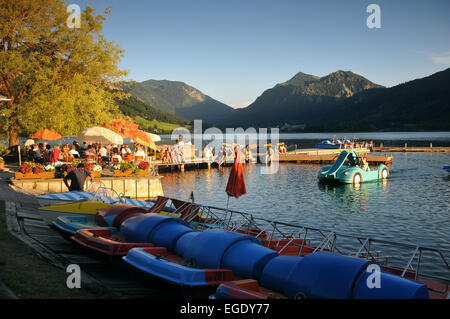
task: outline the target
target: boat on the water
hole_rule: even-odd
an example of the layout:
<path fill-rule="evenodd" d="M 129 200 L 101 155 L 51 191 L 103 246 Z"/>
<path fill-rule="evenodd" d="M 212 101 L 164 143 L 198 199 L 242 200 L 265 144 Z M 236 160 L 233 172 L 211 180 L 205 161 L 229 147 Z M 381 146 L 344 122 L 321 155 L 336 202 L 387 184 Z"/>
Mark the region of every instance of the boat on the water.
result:
<path fill-rule="evenodd" d="M 45 206 L 57 204 L 62 203 L 68 203 L 80 201 L 84 201 L 93 200 L 102 201 L 109 204 L 122 203 L 130 204 L 131 205 L 149 208 L 153 206 L 154 203 L 151 201 L 138 200 L 125 197 L 111 196 L 101 196 L 97 193 L 91 192 L 75 191 L 70 192 L 66 192 L 43 194 L 36 197 L 40 205 L 41 206 Z"/>
<path fill-rule="evenodd" d="M 390 298 L 442 298 L 448 294 L 448 286 L 442 286 L 439 281 L 449 283 L 448 279 L 433 276 L 431 281 L 422 279 L 424 275 L 420 263 L 427 251 L 438 252 L 448 270 L 448 264 L 439 249 L 403 244 L 363 237 L 340 235 L 330 231 L 266 220 L 244 213 L 169 199 L 185 212 L 184 220 L 173 216 L 143 212 L 149 209 L 131 209 L 121 217 L 120 212 L 128 211 L 126 205 L 100 209 L 94 218 L 99 228 L 77 229 L 72 239 L 90 251 L 122 260 L 134 269 L 145 275 L 181 287 L 193 287 L 200 290 L 207 289 L 210 298 Z M 374 251 L 378 242 L 400 248 L 414 250 L 406 266 L 398 267 L 388 262 L 388 257 L 380 255 L 380 251 Z M 384 284 L 381 289 L 369 290 L 364 286 L 369 274 L 365 270 L 379 265 L 381 280 Z M 355 251 L 349 254 L 346 249 L 349 240 L 356 240 Z M 417 257 L 419 251 L 418 265 L 413 269 L 411 264 Z M 159 198 L 156 202 L 166 204 L 167 198 Z M 339 242 L 346 243 L 344 247 L 338 246 Z"/>
<path fill-rule="evenodd" d="M 231 282 L 222 283 L 210 298 L 215 299 L 257 299 L 279 298 L 281 293 L 281 298 L 306 299 L 408 299 L 429 299 L 428 287 L 423 283 L 398 276 L 382 270 L 377 264 L 365 259 L 348 257 L 337 254 L 321 252 L 316 252 L 303 257 L 281 256 L 273 258 L 267 262 L 259 280 L 239 280 Z M 371 276 L 375 275 L 379 275 L 379 279 L 382 284 L 374 287 Z"/>
<path fill-rule="evenodd" d="M 334 138 L 330 140 L 323 140 L 315 145 L 315 148 L 330 149 L 343 149 L 364 148 L 369 148 L 373 147 L 373 142 L 358 141 L 355 139 L 352 141 L 348 139 L 344 138 L 345 139 L 338 139 Z"/>
<path fill-rule="evenodd" d="M 122 222 L 128 218 L 149 213 L 159 213 L 164 215 L 168 215 L 185 218 L 188 212 L 188 210 L 178 207 L 178 209 L 167 204 L 168 198 L 159 196 L 156 201 L 152 204 L 151 208 L 146 208 L 123 203 L 108 205 L 97 210 L 94 215 L 66 215 L 62 212 L 52 224 L 64 237 L 75 235 L 78 230 L 85 229 L 102 229 L 119 230 Z"/>
<path fill-rule="evenodd" d="M 424 298 L 428 298 L 428 290 L 426 284 L 381 271 L 381 280 L 384 284 L 374 292 L 367 287 L 367 277 L 372 273 L 365 270 L 376 262 L 361 258 L 352 258 L 329 252 L 314 252 L 303 257 L 295 256 L 282 256 L 276 251 L 266 247 L 255 237 L 225 230 L 215 229 L 198 232 L 172 217 L 153 215 L 145 215 L 126 220 L 122 225 L 121 231 L 124 236 L 134 240 L 151 242 L 155 248 L 134 248 L 122 259 L 133 267 L 151 276 L 182 286 L 211 286 L 244 279 L 257 281 L 273 295 L 280 295 L 285 298 Z M 227 288 L 223 286 L 213 297 L 221 297 Z"/>
<path fill-rule="evenodd" d="M 105 202 L 97 201 L 80 201 L 76 202 L 63 203 L 47 206 L 40 207 L 38 210 L 42 219 L 50 225 L 54 223 L 59 216 L 84 216 L 93 219 L 97 211 L 111 205 Z"/>
<path fill-rule="evenodd" d="M 142 207 L 134 206 L 126 204 L 113 204 L 100 208 L 93 217 L 92 215 L 86 216 L 58 216 L 55 222 L 53 222 L 53 226 L 63 234 L 63 235 L 68 236 L 74 235 L 78 230 L 85 229 L 108 229 L 116 233 L 122 222 L 126 219 L 136 215 L 148 213 L 148 210 Z"/>
<path fill-rule="evenodd" d="M 443 169 L 450 173 L 450 166 L 444 166 Z"/>
<path fill-rule="evenodd" d="M 364 167 L 361 159 L 354 150 L 343 150 L 338 157 L 334 164 L 325 166 L 320 169 L 318 173 L 318 177 L 320 181 L 335 181 L 343 183 L 347 183 L 358 184 L 364 182 L 379 181 L 377 180 L 387 179 L 389 171 L 386 165 L 382 164 L 375 168 Z"/>
<path fill-rule="evenodd" d="M 342 143 L 335 144 L 337 143 L 329 140 L 323 140 L 319 143 L 315 144 L 315 148 L 330 149 L 337 149 L 344 148 L 343 146 L 342 148 Z"/>

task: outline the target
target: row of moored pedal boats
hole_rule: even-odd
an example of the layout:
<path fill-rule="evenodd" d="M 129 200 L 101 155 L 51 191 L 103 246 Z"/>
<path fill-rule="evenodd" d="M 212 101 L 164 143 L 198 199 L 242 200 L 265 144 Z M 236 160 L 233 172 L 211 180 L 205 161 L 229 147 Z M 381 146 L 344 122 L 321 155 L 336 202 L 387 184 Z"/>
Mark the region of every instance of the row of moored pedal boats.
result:
<path fill-rule="evenodd" d="M 188 202 L 161 197 L 152 202 L 146 201 L 122 202 L 111 203 L 112 199 L 71 192 L 39 196 L 40 203 L 47 204 L 39 209 L 41 216 L 67 238 L 94 253 L 116 259 L 149 276 L 180 286 L 206 290 L 209 298 L 367 298 L 374 299 L 397 298 L 446 298 L 448 294 L 447 283 L 422 280 L 415 271 L 378 264 L 374 258 L 348 257 L 326 247 L 312 245 L 306 237 L 276 236 L 258 223 L 254 223 L 252 215 L 244 220 L 233 221 L 228 211 L 222 216 L 205 211 L 205 207 Z M 444 291 L 440 293 L 433 292 L 437 287 Z M 79 196 L 80 200 L 67 199 Z"/>

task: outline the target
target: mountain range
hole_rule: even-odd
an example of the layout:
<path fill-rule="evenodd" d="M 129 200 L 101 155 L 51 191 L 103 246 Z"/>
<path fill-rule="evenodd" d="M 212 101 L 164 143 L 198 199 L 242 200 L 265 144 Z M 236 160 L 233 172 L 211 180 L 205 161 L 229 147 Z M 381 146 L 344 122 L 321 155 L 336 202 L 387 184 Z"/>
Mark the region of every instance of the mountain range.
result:
<path fill-rule="evenodd" d="M 421 130 L 450 130 L 450 96 L 447 91 L 450 86 L 450 68 L 430 76 L 405 83 L 389 88 L 376 84 L 353 72 L 340 70 L 323 77 L 307 74 L 300 72 L 289 80 L 278 84 L 262 93 L 255 101 L 245 108 L 235 109 L 204 94 L 200 91 L 182 82 L 162 80 L 151 80 L 127 85 L 123 88 L 138 100 L 155 108 L 189 120 L 200 119 L 209 124 L 220 128 L 231 127 L 279 127 L 283 130 L 322 131 Z"/>
<path fill-rule="evenodd" d="M 122 88 L 141 101 L 158 109 L 189 120 L 201 119 L 206 122 L 211 123 L 215 123 L 217 118 L 225 117 L 232 112 L 233 108 L 210 97 L 204 94 L 199 90 L 179 81 L 157 80 L 149 80 L 142 82 L 138 82 L 123 84 Z"/>

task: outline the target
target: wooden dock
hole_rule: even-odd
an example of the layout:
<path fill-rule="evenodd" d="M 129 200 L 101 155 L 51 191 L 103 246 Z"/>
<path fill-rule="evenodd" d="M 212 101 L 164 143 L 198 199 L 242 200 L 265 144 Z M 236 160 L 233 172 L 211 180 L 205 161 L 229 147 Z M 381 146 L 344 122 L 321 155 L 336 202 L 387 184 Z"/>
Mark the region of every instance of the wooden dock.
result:
<path fill-rule="evenodd" d="M 281 155 L 298 155 L 315 156 L 334 155 L 338 155 L 345 149 L 327 149 L 313 148 L 310 148 L 306 149 L 298 149 L 294 151 L 283 154 Z M 370 149 L 368 148 L 355 148 L 353 150 L 360 154 L 363 154 L 370 153 Z"/>
<path fill-rule="evenodd" d="M 325 164 L 334 163 L 337 158 L 344 149 L 328 149 L 311 148 L 307 149 L 298 149 L 294 151 L 283 154 L 279 154 L 278 162 L 282 163 L 287 162 L 303 164 Z M 186 169 L 197 169 L 219 167 L 219 163 L 210 161 L 200 158 L 191 158 L 181 163 L 163 163 L 160 161 L 154 161 L 153 164 L 157 167 L 159 172 L 166 171 L 183 171 Z M 379 156 L 367 155 L 370 153 L 370 149 L 366 148 L 359 148 L 354 149 L 357 153 L 365 156 L 370 164 L 374 165 L 383 164 L 391 164 L 393 160 L 392 155 Z M 233 165 L 233 159 L 229 159 L 226 163 L 221 163 L 220 167 Z M 253 154 L 255 159 L 257 155 Z M 253 165 L 256 161 L 252 163 Z"/>
<path fill-rule="evenodd" d="M 392 147 L 388 146 L 384 146 L 381 143 L 378 147 L 374 146 L 373 148 L 373 152 L 425 152 L 429 153 L 438 152 L 442 152 L 449 153 L 450 151 L 450 147 L 434 147 L 430 142 L 430 146 L 424 147 L 408 147 L 407 143 L 405 143 L 404 146 Z"/>
<path fill-rule="evenodd" d="M 301 155 L 291 154 L 293 155 L 287 154 L 289 155 L 279 155 L 279 162 L 285 162 L 305 164 L 331 164 L 335 162 L 338 156 L 339 155 Z M 365 155 L 369 164 L 376 165 L 383 164 L 387 165 L 392 164 L 393 156 L 377 156 Z"/>
<path fill-rule="evenodd" d="M 315 148 L 311 149 L 301 149 L 291 152 L 284 154 L 279 154 L 279 162 L 301 163 L 306 164 L 329 164 L 334 163 L 339 155 L 343 150 L 341 149 L 318 149 Z M 369 155 L 371 149 L 365 148 L 359 148 L 353 149 L 359 154 L 365 156 L 370 164 L 374 165 L 385 164 L 387 165 L 392 163 L 393 159 L 392 155 L 379 156 Z"/>

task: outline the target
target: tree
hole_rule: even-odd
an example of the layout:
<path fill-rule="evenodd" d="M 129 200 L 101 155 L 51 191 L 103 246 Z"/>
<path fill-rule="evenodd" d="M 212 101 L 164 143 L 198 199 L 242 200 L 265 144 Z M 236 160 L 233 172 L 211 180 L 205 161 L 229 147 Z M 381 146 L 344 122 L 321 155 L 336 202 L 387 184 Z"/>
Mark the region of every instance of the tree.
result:
<path fill-rule="evenodd" d="M 64 134 L 74 134 L 86 126 L 102 124 L 117 115 L 118 109 L 114 99 L 126 95 L 122 91 L 112 90 L 118 82 L 123 80 L 128 72 L 118 69 L 118 63 L 125 52 L 114 42 L 108 42 L 101 33 L 106 14 L 110 13 L 111 8 L 107 8 L 103 14 L 95 15 L 94 10 L 88 6 L 80 15 L 80 28 L 71 28 L 67 22 L 69 15 L 65 2 L 61 0 L 0 0 L 0 94 L 12 99 L 2 109 L 2 125 L 9 137 L 9 147 L 18 145 L 20 132 L 28 133 L 47 127 Z"/>

